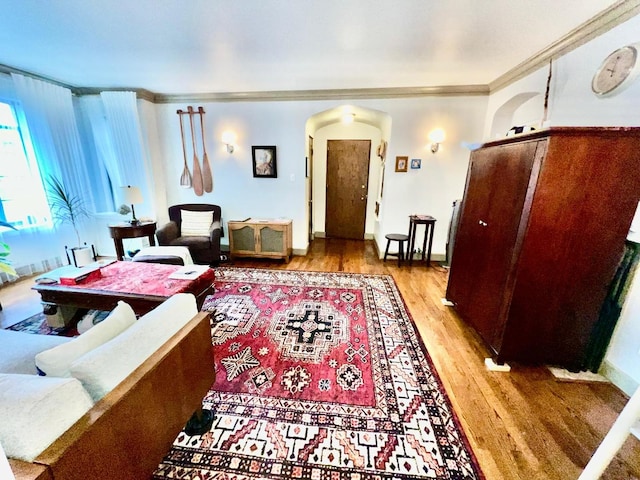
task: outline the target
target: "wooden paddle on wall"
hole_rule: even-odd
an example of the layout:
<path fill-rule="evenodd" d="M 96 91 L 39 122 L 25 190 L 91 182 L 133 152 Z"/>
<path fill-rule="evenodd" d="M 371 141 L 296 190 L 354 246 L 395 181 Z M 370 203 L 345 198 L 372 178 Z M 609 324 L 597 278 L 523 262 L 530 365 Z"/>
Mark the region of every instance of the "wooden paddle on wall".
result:
<path fill-rule="evenodd" d="M 206 150 L 204 128 L 204 110 L 202 106 L 198 107 L 198 111 L 200 115 L 201 133 L 203 148 L 203 159 L 202 163 L 203 177 L 203 184 L 205 192 L 212 192 L 213 188 L 213 184 L 212 171 L 209 162 Z"/>
<path fill-rule="evenodd" d="M 180 108 L 177 112 L 178 116 L 179 115 L 181 135 L 183 154 L 184 166 L 183 171 L 180 178 L 180 186 L 187 188 L 191 188 L 192 184 L 191 174 L 189 170 L 187 162 L 185 140 L 184 135 L 183 120 L 182 116 L 184 112 Z"/>
<path fill-rule="evenodd" d="M 203 195 L 203 180 L 200 165 L 197 154 L 195 137 L 193 117 L 194 112 L 192 106 L 188 106 L 193 148 L 193 173 L 192 180 L 194 191 L 198 197 Z"/>

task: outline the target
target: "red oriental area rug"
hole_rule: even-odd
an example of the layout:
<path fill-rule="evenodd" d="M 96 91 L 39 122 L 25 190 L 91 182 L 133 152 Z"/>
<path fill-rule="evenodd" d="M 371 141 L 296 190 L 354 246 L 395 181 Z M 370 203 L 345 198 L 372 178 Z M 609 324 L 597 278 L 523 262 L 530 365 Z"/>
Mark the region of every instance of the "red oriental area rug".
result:
<path fill-rule="evenodd" d="M 202 308 L 212 312 L 212 339 L 216 361 L 216 381 L 203 403 L 217 413 L 211 430 L 202 436 L 180 434 L 153 476 L 158 479 L 267 479 L 356 480 L 401 478 L 406 479 L 484 479 L 395 283 L 391 276 L 233 268 L 216 269 L 216 293 L 208 298 Z"/>

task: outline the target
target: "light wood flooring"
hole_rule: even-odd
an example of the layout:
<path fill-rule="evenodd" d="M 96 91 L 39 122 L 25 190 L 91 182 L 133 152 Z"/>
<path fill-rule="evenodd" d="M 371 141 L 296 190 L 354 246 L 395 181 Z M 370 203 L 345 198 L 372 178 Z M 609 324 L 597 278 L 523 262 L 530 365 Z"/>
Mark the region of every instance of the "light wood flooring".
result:
<path fill-rule="evenodd" d="M 289 262 L 239 259 L 229 265 L 251 267 L 319 271 L 337 271 L 392 275 L 396 282 L 417 326 L 471 446 L 487 479 L 550 479 L 567 480 L 576 479 L 627 401 L 627 397 L 614 386 L 606 383 L 562 382 L 555 379 L 546 368 L 513 365 L 510 374 L 486 371 L 483 360 L 489 354 L 478 336 L 460 320 L 453 309 L 442 305 L 441 300 L 445 293 L 448 271 L 434 262 L 431 269 L 417 261 L 411 266 L 398 267 L 395 259 L 383 262 L 379 259 L 373 242 L 316 239 L 305 257 L 296 256 Z M 0 314 L 0 326 L 5 327 L 39 311 L 38 295 L 31 291 L 32 279 L 0 289 L 0 300 L 5 308 Z M 601 478 L 615 480 L 640 479 L 640 442 L 631 436 Z"/>

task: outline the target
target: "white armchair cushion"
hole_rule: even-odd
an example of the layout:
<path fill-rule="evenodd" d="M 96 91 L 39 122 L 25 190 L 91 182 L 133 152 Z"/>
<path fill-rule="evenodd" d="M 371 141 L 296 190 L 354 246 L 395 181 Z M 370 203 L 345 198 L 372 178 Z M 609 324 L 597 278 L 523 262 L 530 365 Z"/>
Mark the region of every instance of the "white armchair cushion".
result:
<path fill-rule="evenodd" d="M 198 313 L 195 298 L 192 294 L 182 293 L 173 296 L 157 307 L 140 318 L 136 323 L 116 337 L 74 361 L 71 365 L 71 375 L 80 380 L 93 399 L 97 401 L 120 383 Z"/>
<path fill-rule="evenodd" d="M 81 356 L 115 337 L 135 323 L 136 316 L 130 305 L 120 300 L 116 307 L 104 320 L 71 341 L 42 352 L 35 355 L 35 363 L 41 375 L 61 377 L 71 377 L 69 370 L 72 362 Z"/>
<path fill-rule="evenodd" d="M 202 236 L 209 237 L 212 223 L 213 223 L 213 211 L 195 211 L 181 210 L 181 236 Z"/>
<path fill-rule="evenodd" d="M 0 441 L 8 457 L 31 462 L 90 409 L 93 405 L 91 398 L 78 380 L 71 378 L 41 377 L 34 375 L 10 374 L 0 374 Z"/>
<path fill-rule="evenodd" d="M 70 342 L 71 338 L 62 336 L 48 335 L 41 335 L 0 329 L 0 373 L 13 373 L 37 375 L 36 367 L 34 358 L 38 353 L 63 344 Z"/>

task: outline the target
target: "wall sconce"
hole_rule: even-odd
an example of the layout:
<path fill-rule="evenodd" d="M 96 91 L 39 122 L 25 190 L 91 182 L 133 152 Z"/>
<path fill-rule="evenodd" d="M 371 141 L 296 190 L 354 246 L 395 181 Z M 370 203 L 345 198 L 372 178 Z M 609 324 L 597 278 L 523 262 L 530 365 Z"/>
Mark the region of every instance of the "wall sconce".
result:
<path fill-rule="evenodd" d="M 431 142 L 431 146 L 430 146 L 432 153 L 436 153 L 439 149 L 440 144 L 444 141 L 445 137 L 445 133 L 443 129 L 439 128 L 436 128 L 429 133 L 428 137 Z"/>
<path fill-rule="evenodd" d="M 234 144 L 236 140 L 236 136 L 233 132 L 229 131 L 225 131 L 222 136 L 222 142 L 226 145 L 226 149 L 228 153 L 232 154 L 234 152 L 234 148 L 235 148 Z"/>

